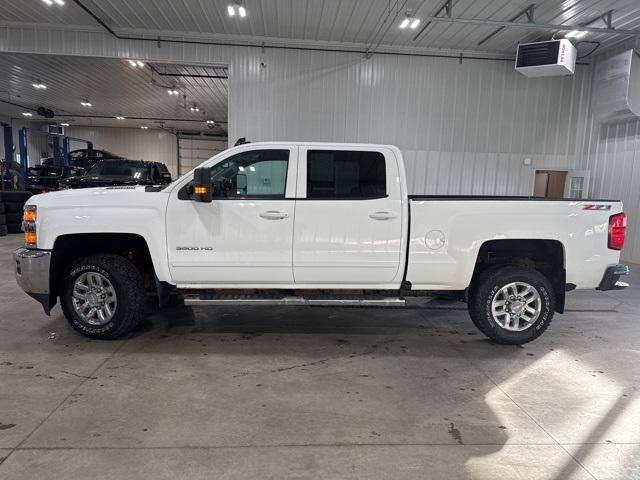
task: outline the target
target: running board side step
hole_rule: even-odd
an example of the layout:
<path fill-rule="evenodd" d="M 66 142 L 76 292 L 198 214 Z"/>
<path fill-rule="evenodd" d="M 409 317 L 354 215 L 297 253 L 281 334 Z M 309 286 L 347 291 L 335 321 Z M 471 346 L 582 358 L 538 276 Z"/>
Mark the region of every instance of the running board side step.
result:
<path fill-rule="evenodd" d="M 184 304 L 187 306 L 221 306 L 225 305 L 254 306 L 332 306 L 385 307 L 401 307 L 405 306 L 405 299 L 394 297 L 386 297 L 368 298 L 364 297 L 356 298 L 308 298 L 296 296 L 282 297 L 257 297 L 237 295 L 191 295 L 184 296 Z"/>

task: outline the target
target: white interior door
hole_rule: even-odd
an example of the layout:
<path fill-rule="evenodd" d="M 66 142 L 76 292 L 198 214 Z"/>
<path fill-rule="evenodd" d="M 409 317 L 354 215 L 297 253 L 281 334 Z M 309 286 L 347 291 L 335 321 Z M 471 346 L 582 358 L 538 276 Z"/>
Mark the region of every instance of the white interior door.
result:
<path fill-rule="evenodd" d="M 588 192 L 590 176 L 590 170 L 571 170 L 567 172 L 564 195 L 565 198 L 580 199 L 584 199 L 588 198 L 589 190 Z"/>

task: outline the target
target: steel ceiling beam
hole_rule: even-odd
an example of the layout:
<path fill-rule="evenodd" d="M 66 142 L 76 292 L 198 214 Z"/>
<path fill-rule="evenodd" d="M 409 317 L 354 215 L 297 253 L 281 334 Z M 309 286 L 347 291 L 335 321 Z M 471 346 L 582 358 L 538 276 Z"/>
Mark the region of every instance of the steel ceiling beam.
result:
<path fill-rule="evenodd" d="M 531 22 L 499 21 L 501 20 L 451 17 L 442 17 L 432 16 L 425 19 L 431 22 L 452 23 L 504 27 L 509 27 L 538 30 L 542 29 L 555 30 L 577 30 L 600 34 L 613 35 L 636 36 L 640 37 L 640 30 L 631 30 L 611 28 L 604 28 L 575 25 L 553 24 L 546 24 Z"/>
<path fill-rule="evenodd" d="M 534 22 L 534 18 L 535 4 L 531 4 L 508 20 L 510 22 L 514 22 L 526 15 L 528 23 Z M 508 27 L 503 26 L 499 27 L 492 32 L 477 43 L 478 47 L 483 44 Z"/>

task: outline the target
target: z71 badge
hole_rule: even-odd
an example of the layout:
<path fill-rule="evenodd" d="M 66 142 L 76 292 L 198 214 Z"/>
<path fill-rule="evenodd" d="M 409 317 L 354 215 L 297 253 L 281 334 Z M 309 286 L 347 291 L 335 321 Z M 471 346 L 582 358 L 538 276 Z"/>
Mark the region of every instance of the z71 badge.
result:
<path fill-rule="evenodd" d="M 586 204 L 583 206 L 583 210 L 609 210 L 611 209 L 611 205 L 603 204 Z"/>

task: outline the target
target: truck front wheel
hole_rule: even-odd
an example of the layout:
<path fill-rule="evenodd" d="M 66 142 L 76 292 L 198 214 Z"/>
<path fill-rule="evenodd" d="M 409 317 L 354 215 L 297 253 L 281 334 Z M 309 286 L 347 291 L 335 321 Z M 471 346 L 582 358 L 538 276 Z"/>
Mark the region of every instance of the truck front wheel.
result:
<path fill-rule="evenodd" d="M 553 288 L 545 276 L 535 270 L 516 266 L 503 266 L 491 268 L 481 273 L 471 284 L 469 299 L 469 312 L 472 320 L 479 330 L 496 343 L 516 345 L 529 342 L 540 336 L 550 324 L 555 310 Z"/>
<path fill-rule="evenodd" d="M 98 339 L 115 339 L 134 329 L 143 319 L 145 303 L 145 295 L 142 276 L 136 267 L 123 257 L 113 254 L 97 254 L 78 259 L 65 273 L 63 290 L 61 296 L 61 305 L 65 316 L 73 328 L 85 336 Z"/>

